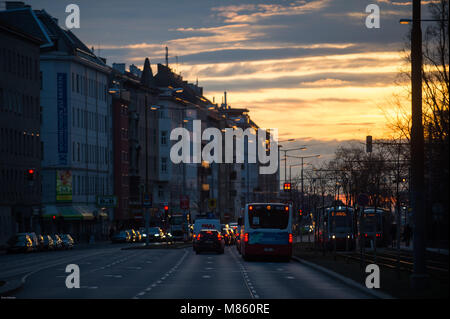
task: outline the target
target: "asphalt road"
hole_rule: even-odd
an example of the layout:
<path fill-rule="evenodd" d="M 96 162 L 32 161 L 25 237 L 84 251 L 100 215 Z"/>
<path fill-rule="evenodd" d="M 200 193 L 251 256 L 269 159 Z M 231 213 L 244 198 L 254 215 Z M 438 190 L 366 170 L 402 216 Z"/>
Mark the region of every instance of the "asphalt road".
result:
<path fill-rule="evenodd" d="M 368 298 L 369 296 L 298 262 L 254 261 L 244 261 L 234 247 L 226 247 L 225 254 L 207 253 L 196 255 L 191 248 L 171 249 L 120 250 L 126 245 L 109 245 L 91 249 L 11 255 L 0 255 L 0 279 L 17 278 L 25 278 L 25 286 L 12 296 L 19 298 L 136 298 L 140 299 L 177 298 L 186 299 L 209 298 L 243 299 L 279 298 L 283 299 L 300 298 Z M 77 264 L 80 269 L 80 288 L 68 289 L 65 284 L 67 274 L 64 267 L 69 264 Z"/>

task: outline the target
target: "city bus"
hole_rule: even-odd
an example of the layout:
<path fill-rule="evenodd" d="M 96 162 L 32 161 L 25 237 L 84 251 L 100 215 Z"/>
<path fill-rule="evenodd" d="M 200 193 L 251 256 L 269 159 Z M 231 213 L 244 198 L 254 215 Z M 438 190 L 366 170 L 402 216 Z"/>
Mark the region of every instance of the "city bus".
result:
<path fill-rule="evenodd" d="M 322 244 L 325 248 L 330 250 L 334 249 L 351 250 L 354 248 L 356 243 L 355 234 L 354 209 L 348 206 L 333 206 L 331 207 L 323 208 L 324 213 L 318 228 L 319 229 L 318 236 L 319 243 Z"/>
<path fill-rule="evenodd" d="M 239 242 L 240 248 L 240 252 L 245 260 L 252 256 L 268 256 L 281 257 L 287 260 L 290 260 L 292 253 L 293 233 L 292 235 L 292 208 L 290 205 L 281 203 L 250 203 L 245 205 L 244 214 L 238 221 L 240 227 L 240 238 Z"/>

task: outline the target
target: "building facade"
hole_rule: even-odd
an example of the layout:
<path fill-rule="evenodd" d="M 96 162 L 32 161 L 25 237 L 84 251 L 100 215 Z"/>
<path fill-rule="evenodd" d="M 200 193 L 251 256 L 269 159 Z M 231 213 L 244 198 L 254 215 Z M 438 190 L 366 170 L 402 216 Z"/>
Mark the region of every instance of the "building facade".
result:
<path fill-rule="evenodd" d="M 5 22 L 0 15 L 0 245 L 6 242 L 13 233 L 31 231 L 39 224 L 39 214 L 41 206 L 41 195 L 40 174 L 41 170 L 40 105 L 39 51 L 41 40 Z"/>

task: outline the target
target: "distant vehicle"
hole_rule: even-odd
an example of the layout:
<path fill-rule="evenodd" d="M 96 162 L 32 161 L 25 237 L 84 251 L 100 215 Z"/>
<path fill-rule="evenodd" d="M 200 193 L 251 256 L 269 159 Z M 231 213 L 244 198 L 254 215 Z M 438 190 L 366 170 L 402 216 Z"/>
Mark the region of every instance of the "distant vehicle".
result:
<path fill-rule="evenodd" d="M 215 251 L 220 254 L 224 254 L 224 249 L 225 243 L 224 238 L 219 230 L 213 229 L 204 229 L 197 234 L 196 238 L 193 242 L 194 251 L 198 254 L 204 251 Z"/>
<path fill-rule="evenodd" d="M 329 250 L 333 250 L 335 246 L 337 250 L 352 250 L 355 246 L 356 243 L 355 236 L 354 211 L 352 207 L 346 206 L 333 206 L 325 208 L 321 208 L 324 212 L 324 221 L 318 225 L 319 233 L 319 243 L 325 245 L 323 246 Z"/>
<path fill-rule="evenodd" d="M 64 245 L 62 240 L 61 239 L 57 234 L 55 234 L 51 235 L 52 240 L 53 238 L 54 246 L 55 250 L 60 250 L 64 249 Z"/>
<path fill-rule="evenodd" d="M 366 239 L 365 244 L 369 246 L 371 240 L 375 239 L 377 247 L 385 247 L 389 244 L 390 238 L 390 227 L 391 225 L 390 220 L 389 211 L 381 208 L 376 208 L 372 207 L 364 209 L 362 216 L 363 220 L 362 219 L 363 224 L 359 223 L 359 227 L 360 231 Z"/>
<path fill-rule="evenodd" d="M 252 256 L 272 256 L 281 257 L 289 261 L 291 257 L 292 253 L 293 234 L 292 233 L 292 209 L 290 205 L 279 203 L 250 203 L 245 205 L 244 214 L 243 218 L 238 219 L 241 226 L 240 251 L 245 260 Z"/>
<path fill-rule="evenodd" d="M 126 231 L 119 231 L 113 235 L 111 239 L 112 241 L 112 243 L 126 243 L 131 241 L 131 237 L 129 233 Z"/>
<path fill-rule="evenodd" d="M 41 249 L 48 251 L 53 250 L 55 249 L 53 240 L 50 235 L 41 235 L 42 240 L 41 241 Z"/>
<path fill-rule="evenodd" d="M 187 240 L 189 236 L 189 229 L 188 227 L 189 223 L 187 217 L 187 215 L 183 214 L 179 213 L 181 214 L 173 214 L 169 219 L 169 231 L 173 237 L 174 240 Z"/>
<path fill-rule="evenodd" d="M 74 241 L 70 234 L 60 234 L 59 236 L 62 242 L 62 247 L 67 250 L 69 249 L 73 249 L 75 241 L 74 243 Z"/>
<path fill-rule="evenodd" d="M 197 219 L 194 224 L 193 231 L 193 241 L 197 240 L 196 239 L 196 237 L 200 232 L 201 230 L 206 229 L 214 229 L 220 232 L 222 229 L 221 224 L 219 219 Z"/>
<path fill-rule="evenodd" d="M 231 230 L 225 227 L 224 229 L 223 227 L 221 232 L 223 237 L 224 237 L 225 245 L 229 246 L 230 245 L 231 245 L 233 241 L 232 239 L 232 235 Z"/>
<path fill-rule="evenodd" d="M 149 241 L 152 242 L 160 242 L 164 240 L 165 240 L 165 235 L 161 228 L 159 227 L 150 227 L 147 235 L 144 232 L 144 237 L 149 237 Z M 145 229 L 142 230 L 145 232 Z"/>
<path fill-rule="evenodd" d="M 7 252 L 10 253 L 25 252 L 29 252 L 33 251 L 33 244 L 31 239 L 29 235 L 22 233 L 20 233 L 13 236 L 8 240 L 7 245 Z"/>
<path fill-rule="evenodd" d="M 240 253 L 241 239 L 241 227 L 239 226 L 237 226 L 235 236 L 235 243 L 237 251 Z"/>

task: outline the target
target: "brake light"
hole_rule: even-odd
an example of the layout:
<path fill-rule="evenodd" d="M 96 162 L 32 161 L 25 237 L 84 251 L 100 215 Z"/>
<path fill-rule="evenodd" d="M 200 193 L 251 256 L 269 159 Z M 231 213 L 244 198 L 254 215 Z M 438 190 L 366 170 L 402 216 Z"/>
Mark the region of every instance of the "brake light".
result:
<path fill-rule="evenodd" d="M 249 234 L 247 233 L 245 233 L 244 238 L 244 242 L 248 242 L 249 238 Z"/>
<path fill-rule="evenodd" d="M 253 210 L 253 206 L 249 206 L 249 209 L 250 211 Z"/>
<path fill-rule="evenodd" d="M 292 233 L 289 233 L 289 244 L 292 244 L 293 242 L 293 237 Z"/>
<path fill-rule="evenodd" d="M 193 234 L 193 239 L 197 238 L 196 237 L 196 234 Z"/>
<path fill-rule="evenodd" d="M 368 237 L 368 234 L 366 232 L 365 237 Z"/>
<path fill-rule="evenodd" d="M 221 234 L 219 233 L 217 234 L 218 240 L 221 240 L 222 238 Z"/>
<path fill-rule="evenodd" d="M 200 240 L 201 234 L 198 234 L 197 239 L 198 240 Z"/>

